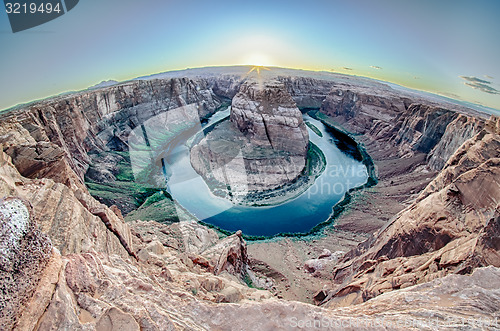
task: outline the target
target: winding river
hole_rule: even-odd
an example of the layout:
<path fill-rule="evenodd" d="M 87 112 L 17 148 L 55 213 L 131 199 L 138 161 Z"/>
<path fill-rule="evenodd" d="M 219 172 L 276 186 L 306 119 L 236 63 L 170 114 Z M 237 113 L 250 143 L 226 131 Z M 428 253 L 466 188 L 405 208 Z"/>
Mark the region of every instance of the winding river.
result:
<path fill-rule="evenodd" d="M 335 144 L 335 139 L 321 122 L 304 114 L 304 120 L 319 128 L 320 136 L 308 127 L 310 141 L 317 145 L 325 155 L 327 165 L 325 170 L 307 190 L 298 196 L 279 205 L 259 207 L 253 207 L 234 205 L 227 200 L 213 195 L 204 181 L 193 169 L 190 162 L 188 143 L 194 132 L 185 135 L 173 145 L 166 160 L 168 171 L 168 191 L 181 206 L 202 221 L 230 231 L 242 230 L 244 234 L 256 236 L 271 236 L 281 233 L 305 233 L 321 222 L 326 221 L 331 215 L 333 206 L 340 201 L 348 190 L 362 185 L 367 182 L 368 177 L 365 165 L 342 152 Z M 216 112 L 202 127 L 205 128 L 228 116 L 230 110 Z"/>

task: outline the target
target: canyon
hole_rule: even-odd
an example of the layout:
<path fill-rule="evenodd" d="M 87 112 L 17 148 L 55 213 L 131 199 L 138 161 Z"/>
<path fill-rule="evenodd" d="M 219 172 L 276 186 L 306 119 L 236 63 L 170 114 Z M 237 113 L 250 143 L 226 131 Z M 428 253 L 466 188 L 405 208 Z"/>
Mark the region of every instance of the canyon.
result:
<path fill-rule="evenodd" d="M 249 134 L 261 145 L 275 144 L 258 121 L 241 120 L 256 114 L 244 94 L 254 93 L 244 73 L 249 69 L 236 67 L 168 73 L 50 98 L 0 113 L 0 280 L 0 322 L 4 329 L 33 330 L 174 330 L 179 329 L 206 330 L 259 329 L 263 330 L 314 329 L 326 325 L 335 328 L 370 329 L 383 323 L 385 329 L 432 329 L 437 325 L 443 328 L 475 327 L 477 322 L 492 323 L 500 316 L 500 118 L 434 98 L 394 89 L 383 83 L 357 77 L 280 69 L 263 72 L 259 78 L 281 87 L 269 89 L 282 96 L 296 121 L 277 121 L 280 133 L 290 136 L 290 141 L 277 139 L 278 146 L 304 159 L 308 141 L 297 109 L 310 110 L 317 119 L 355 140 L 373 159 L 378 184 L 349 192 L 349 201 L 333 220 L 309 236 L 246 241 L 241 231 L 227 235 L 200 223 L 176 204 L 162 188 L 132 184 L 135 175 L 128 165 L 131 157 L 128 136 L 153 117 L 191 106 L 202 121 L 230 103 L 235 110 L 230 119 L 242 135 Z"/>
<path fill-rule="evenodd" d="M 267 82 L 260 86 L 256 83 L 243 84 L 232 100 L 230 121 L 221 123 L 205 136 L 199 143 L 192 147 L 190 152 L 191 162 L 195 170 L 205 178 L 216 182 L 228 191 L 224 196 L 232 196 L 233 201 L 238 200 L 238 196 L 272 190 L 296 180 L 300 175 L 306 164 L 309 141 L 309 136 L 300 111 L 296 106 L 291 96 L 285 89 L 284 85 L 278 82 Z"/>

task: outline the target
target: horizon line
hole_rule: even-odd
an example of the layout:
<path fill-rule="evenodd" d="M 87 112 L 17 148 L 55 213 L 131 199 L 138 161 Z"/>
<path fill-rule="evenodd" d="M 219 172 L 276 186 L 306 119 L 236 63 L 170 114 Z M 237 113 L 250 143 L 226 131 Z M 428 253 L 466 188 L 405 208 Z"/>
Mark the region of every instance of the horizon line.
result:
<path fill-rule="evenodd" d="M 496 108 L 488 106 L 475 102 L 455 98 L 433 91 L 432 91 L 410 87 L 397 83 L 367 76 L 353 74 L 343 73 L 329 69 L 310 69 L 287 67 L 283 67 L 275 65 L 234 64 L 228 65 L 210 65 L 198 67 L 187 67 L 179 69 L 173 69 L 165 71 L 161 71 L 147 74 L 119 81 L 113 78 L 103 79 L 99 82 L 95 84 L 79 90 L 68 90 L 28 101 L 15 104 L 3 109 L 0 109 L 0 113 L 30 105 L 31 104 L 59 97 L 68 94 L 78 93 L 90 90 L 95 86 L 108 81 L 112 81 L 117 82 L 112 85 L 101 88 L 111 87 L 117 85 L 148 78 L 156 75 L 193 70 L 209 68 L 220 68 L 243 67 L 263 67 L 279 69 L 285 69 L 298 71 L 322 73 L 334 75 L 362 78 L 372 80 L 381 83 L 387 83 L 391 84 L 414 91 L 428 93 L 445 99 L 476 106 L 500 112 L 500 108 Z"/>

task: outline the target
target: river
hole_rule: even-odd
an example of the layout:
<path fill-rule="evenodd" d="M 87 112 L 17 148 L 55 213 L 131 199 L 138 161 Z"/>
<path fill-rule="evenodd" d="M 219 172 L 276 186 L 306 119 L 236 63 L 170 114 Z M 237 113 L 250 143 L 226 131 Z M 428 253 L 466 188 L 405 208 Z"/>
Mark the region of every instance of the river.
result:
<path fill-rule="evenodd" d="M 298 196 L 279 205 L 259 207 L 253 207 L 234 205 L 228 200 L 213 195 L 204 181 L 194 170 L 191 166 L 187 141 L 194 135 L 192 131 L 177 140 L 175 146 L 171 146 L 169 154 L 166 158 L 168 171 L 168 191 L 177 202 L 185 209 L 202 221 L 230 231 L 242 230 L 244 234 L 256 236 L 271 236 L 281 233 L 305 233 L 321 222 L 326 221 L 331 215 L 333 206 L 340 201 L 348 190 L 363 185 L 368 179 L 366 168 L 363 164 L 344 153 L 336 146 L 335 139 L 321 122 L 304 114 L 304 120 L 309 122 L 318 128 L 322 135 L 318 135 L 308 127 L 310 141 L 317 145 L 325 155 L 327 165 L 325 170 L 307 190 Z M 202 127 L 207 127 L 228 116 L 230 109 L 219 112 L 212 116 Z"/>

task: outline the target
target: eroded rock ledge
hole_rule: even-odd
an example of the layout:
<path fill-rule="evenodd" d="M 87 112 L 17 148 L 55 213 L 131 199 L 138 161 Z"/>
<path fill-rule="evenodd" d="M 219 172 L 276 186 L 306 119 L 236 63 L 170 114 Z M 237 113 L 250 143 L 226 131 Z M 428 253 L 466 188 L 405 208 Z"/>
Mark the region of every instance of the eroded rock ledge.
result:
<path fill-rule="evenodd" d="M 350 130 L 365 134 L 379 153 L 405 159 L 416 157 L 421 161 L 412 171 L 429 171 L 427 165 L 442 171 L 409 205 L 369 240 L 344 256 L 329 277 L 337 283 L 321 291 L 322 307 L 272 298 L 271 292 L 248 288 L 240 279 L 248 265 L 246 244 L 237 234 L 220 240 L 215 232 L 194 222 L 181 222 L 168 225 L 141 221 L 125 224 L 117 210 L 98 203 L 79 182 L 91 158 L 87 153 L 94 148 L 121 147 L 126 132 L 157 111 L 167 111 L 171 105 L 212 100 L 203 111 L 212 111 L 217 103 L 213 97 L 214 83 L 185 80 L 137 82 L 45 101 L 0 117 L 0 197 L 17 197 L 1 202 L 1 248 L 10 247 L 3 256 L 1 267 L 2 305 L 0 325 L 6 329 L 36 330 L 51 329 L 92 330 L 126 325 L 131 329 L 288 329 L 300 320 L 311 323 L 326 318 L 333 322 L 358 318 L 374 324 L 383 319 L 397 329 L 400 321 L 411 319 L 414 330 L 427 322 L 430 315 L 445 323 L 455 318 L 461 327 L 462 318 L 499 317 L 499 209 L 500 119 L 487 121 L 458 113 L 453 114 L 394 96 L 390 89 L 376 95 L 367 89 L 329 83 L 315 90 L 315 80 L 284 79 L 289 92 L 304 103 L 321 100 L 332 85 L 321 111 L 335 118 Z M 218 90 L 234 96 L 237 79 L 225 84 L 219 80 Z M 7 213 L 13 200 L 21 218 Z M 306 91 L 324 91 L 309 98 Z M 31 207 L 22 204 L 18 198 L 30 202 Z M 466 327 L 475 326 L 465 320 Z"/>
<path fill-rule="evenodd" d="M 412 105 L 402 123 L 395 126 L 393 139 L 399 147 L 398 154 L 405 155 L 420 151 L 428 153 L 428 157 L 437 167 L 451 146 L 464 142 L 448 160 L 439 174 L 420 194 L 412 204 L 398 214 L 385 226 L 351 252 L 347 253 L 341 262 L 333 267 L 332 278 L 337 285 L 318 294 L 321 303 L 330 307 L 344 306 L 363 302 L 386 292 L 419 284 L 450 274 L 467 274 L 480 267 L 489 265 L 500 266 L 498 238 L 500 231 L 500 153 L 500 119 L 494 117 L 486 121 L 470 119 L 447 110 Z M 444 117 L 446 125 L 431 123 L 433 118 Z M 471 134 L 470 140 L 463 139 Z"/>

